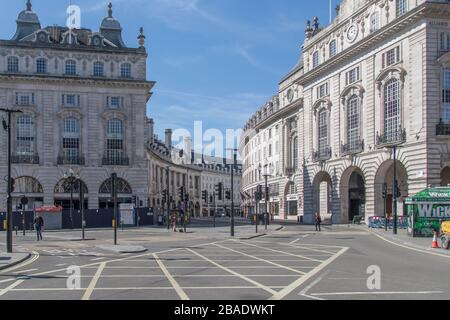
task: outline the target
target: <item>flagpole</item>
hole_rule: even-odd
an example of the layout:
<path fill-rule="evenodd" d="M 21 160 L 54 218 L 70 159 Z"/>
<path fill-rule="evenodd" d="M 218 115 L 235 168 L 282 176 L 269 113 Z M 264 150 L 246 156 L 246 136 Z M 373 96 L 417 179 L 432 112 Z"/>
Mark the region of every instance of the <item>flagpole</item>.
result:
<path fill-rule="evenodd" d="M 332 22 L 332 0 L 329 0 L 329 21 L 331 25 Z"/>

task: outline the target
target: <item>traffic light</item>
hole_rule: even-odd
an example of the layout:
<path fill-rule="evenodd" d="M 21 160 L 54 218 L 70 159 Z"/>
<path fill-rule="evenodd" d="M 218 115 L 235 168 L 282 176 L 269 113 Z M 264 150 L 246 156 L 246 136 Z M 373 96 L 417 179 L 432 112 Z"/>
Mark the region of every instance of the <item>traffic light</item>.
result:
<path fill-rule="evenodd" d="M 399 186 L 398 188 L 398 183 L 396 180 L 394 185 L 395 189 L 395 197 L 397 198 L 401 198 L 402 195 Z"/>
<path fill-rule="evenodd" d="M 202 198 L 204 202 L 207 202 L 208 198 L 208 194 L 207 190 L 203 190 L 202 193 Z"/>
<path fill-rule="evenodd" d="M 132 202 L 136 208 L 137 206 L 137 196 L 133 195 L 132 198 Z"/>
<path fill-rule="evenodd" d="M 218 200 L 222 200 L 223 198 L 223 185 L 222 183 L 218 183 L 215 188 L 216 193 Z"/>
<path fill-rule="evenodd" d="M 231 190 L 226 190 L 225 192 L 225 196 L 226 200 L 231 200 Z"/>
<path fill-rule="evenodd" d="M 184 190 L 184 186 L 181 186 L 178 190 L 178 195 L 181 200 L 184 200 L 184 195 L 185 197 Z"/>
<path fill-rule="evenodd" d="M 262 186 L 260 185 L 258 185 L 255 194 L 256 201 L 261 201 L 262 199 Z"/>
<path fill-rule="evenodd" d="M 11 192 L 12 194 L 15 190 L 15 179 L 13 178 L 11 178 Z"/>
<path fill-rule="evenodd" d="M 383 187 L 382 194 L 383 199 L 386 199 L 387 197 L 387 187 L 388 189 L 387 183 L 384 183 Z"/>

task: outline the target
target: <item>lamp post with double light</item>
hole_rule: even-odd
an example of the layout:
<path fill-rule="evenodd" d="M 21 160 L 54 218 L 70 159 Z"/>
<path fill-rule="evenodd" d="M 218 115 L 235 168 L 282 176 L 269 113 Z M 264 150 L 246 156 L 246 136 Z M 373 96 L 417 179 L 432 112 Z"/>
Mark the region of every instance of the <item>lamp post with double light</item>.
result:
<path fill-rule="evenodd" d="M 71 167 L 68 172 L 64 173 L 63 178 L 70 183 L 70 213 L 71 229 L 74 229 L 73 212 L 73 190 L 75 182 L 80 179 L 80 175 L 77 171 L 76 173 Z M 80 183 L 80 188 L 82 188 L 81 184 Z"/>

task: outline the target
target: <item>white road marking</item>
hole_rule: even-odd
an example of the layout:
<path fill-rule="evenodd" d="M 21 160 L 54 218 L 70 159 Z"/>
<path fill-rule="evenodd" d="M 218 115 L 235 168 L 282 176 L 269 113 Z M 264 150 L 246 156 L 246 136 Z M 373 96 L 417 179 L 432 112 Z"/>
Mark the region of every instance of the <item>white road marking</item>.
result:
<path fill-rule="evenodd" d="M 149 290 L 147 291 L 158 290 L 173 290 L 173 287 L 133 287 L 101 288 L 97 287 L 94 291 L 144 291 Z M 260 290 L 260 288 L 253 286 L 220 286 L 216 287 L 184 287 L 181 289 L 192 290 L 211 290 L 218 289 L 216 290 L 225 289 L 247 289 Z M 18 289 L 12 289 L 8 291 L 19 291 L 17 292 L 24 291 L 82 291 L 87 289 L 85 288 L 74 289 L 64 288 L 22 288 Z M 271 288 L 278 289 L 283 288 L 282 286 L 271 286 Z"/>
<path fill-rule="evenodd" d="M 66 263 L 64 263 L 55 265 L 57 267 L 59 267 L 67 265 Z"/>
<path fill-rule="evenodd" d="M 287 245 L 294 248 L 303 249 L 311 251 L 324 253 L 328 255 L 332 255 L 336 253 L 334 252 L 318 249 L 316 249 L 312 247 L 308 246 L 302 246 L 290 244 L 285 244 Z"/>
<path fill-rule="evenodd" d="M 248 243 L 244 243 L 246 244 L 250 246 L 253 246 L 258 248 L 263 249 L 267 251 L 271 251 L 279 253 L 282 253 L 282 255 L 288 255 L 298 257 L 309 260 L 322 263 L 323 261 L 324 260 L 320 260 L 297 254 L 289 253 L 291 252 L 286 252 L 269 248 L 262 247 L 254 244 Z M 243 242 L 235 240 L 232 240 L 241 243 L 243 243 Z"/>
<path fill-rule="evenodd" d="M 267 260 L 254 256 L 244 253 L 238 251 L 221 245 L 215 244 L 215 246 L 217 246 L 226 250 L 228 250 L 234 252 L 239 253 L 245 256 L 250 257 L 263 262 L 269 264 L 294 272 L 294 273 L 305 274 L 305 272 L 299 271 L 290 267 L 281 265 L 277 263 Z"/>
<path fill-rule="evenodd" d="M 92 261 L 97 261 L 107 259 L 104 257 L 99 257 L 101 258 L 96 258 L 90 260 Z"/>
<path fill-rule="evenodd" d="M 390 292 L 372 291 L 370 292 L 337 292 L 317 293 L 313 293 L 310 295 L 317 296 L 325 296 L 356 295 L 400 295 L 407 294 L 405 295 L 412 294 L 424 295 L 429 294 L 441 294 L 445 292 L 439 291 L 409 291 L 411 292 L 405 291 L 399 291 L 395 292 L 395 291 Z"/>
<path fill-rule="evenodd" d="M 89 300 L 91 295 L 92 294 L 104 268 L 105 268 L 106 264 L 106 262 L 102 262 L 99 266 L 97 271 L 93 278 L 92 279 L 82 298 L 82 300 Z"/>
<path fill-rule="evenodd" d="M 317 274 L 330 264 L 340 256 L 346 252 L 346 251 L 350 248 L 347 247 L 343 248 L 337 253 L 319 265 L 311 271 L 294 282 L 279 292 L 273 295 L 270 299 L 271 300 L 280 300 L 282 299 L 289 294 L 298 287 L 312 277 Z"/>
<path fill-rule="evenodd" d="M 158 264 L 160 268 L 173 287 L 173 288 L 181 299 L 182 300 L 190 300 L 186 293 L 183 290 L 178 283 L 170 273 L 164 265 L 160 259 L 157 254 L 153 253 L 153 256 Z"/>
<path fill-rule="evenodd" d="M 297 239 L 295 240 L 290 242 L 290 244 L 293 244 L 299 241 L 301 239 Z"/>
<path fill-rule="evenodd" d="M 0 296 L 2 296 L 10 291 L 25 281 L 26 280 L 19 280 L 17 281 L 5 288 L 0 291 Z"/>
<path fill-rule="evenodd" d="M 31 269 L 19 271 L 13 272 L 13 274 L 18 274 L 30 272 L 36 271 L 39 269 L 34 268 L 36 269 Z"/>
<path fill-rule="evenodd" d="M 300 291 L 298 295 L 306 297 L 311 299 L 318 300 L 324 300 L 324 299 L 312 296 L 308 294 L 307 293 L 307 292 L 320 282 L 329 272 L 330 271 L 327 271 L 324 273 L 310 284 L 301 291 Z"/>
<path fill-rule="evenodd" d="M 303 235 L 302 238 L 306 238 L 310 236 L 309 234 L 305 234 L 307 235 Z"/>
<path fill-rule="evenodd" d="M 195 251 L 191 249 L 187 248 L 187 250 L 203 259 L 220 268 L 223 270 L 228 272 L 246 281 L 251 283 L 260 288 L 272 294 L 274 294 L 277 292 L 270 288 L 259 283 L 247 277 L 219 264 Z"/>
<path fill-rule="evenodd" d="M 0 272 L 0 274 L 7 273 L 11 272 L 11 271 L 19 269 L 31 264 L 36 261 L 39 257 L 39 253 L 36 251 L 32 251 L 32 258 L 10 268 L 5 269 Z"/>

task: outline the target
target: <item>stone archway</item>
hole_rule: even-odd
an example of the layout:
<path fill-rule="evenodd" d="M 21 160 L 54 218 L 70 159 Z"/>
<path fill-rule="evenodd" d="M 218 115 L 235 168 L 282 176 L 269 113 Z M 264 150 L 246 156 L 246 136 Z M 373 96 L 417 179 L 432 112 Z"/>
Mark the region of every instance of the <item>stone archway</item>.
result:
<path fill-rule="evenodd" d="M 441 184 L 439 184 L 443 187 L 447 187 L 450 186 L 450 167 L 448 166 L 441 171 L 440 177 L 441 179 Z"/>
<path fill-rule="evenodd" d="M 340 184 L 341 210 L 341 221 L 345 223 L 352 222 L 355 216 L 365 216 L 366 192 L 366 182 L 364 174 L 359 167 L 352 166 L 345 170 L 341 177 Z"/>
<path fill-rule="evenodd" d="M 331 218 L 332 200 L 331 201 L 332 193 L 332 181 L 331 177 L 328 172 L 322 171 L 317 173 L 313 181 L 313 209 L 312 214 L 315 214 L 317 211 L 321 215 L 323 220 Z"/>
<path fill-rule="evenodd" d="M 384 205 L 386 205 L 386 213 L 390 218 L 393 214 L 393 205 L 394 201 L 393 190 L 393 177 L 394 160 L 387 160 L 380 165 L 375 177 L 375 209 L 374 216 L 384 216 Z M 408 176 L 406 168 L 400 160 L 396 160 L 396 176 L 398 183 L 399 190 L 401 195 L 397 200 L 397 212 L 398 216 L 403 216 L 404 202 L 409 193 Z M 385 201 L 382 195 L 385 182 L 387 185 L 387 197 Z"/>

